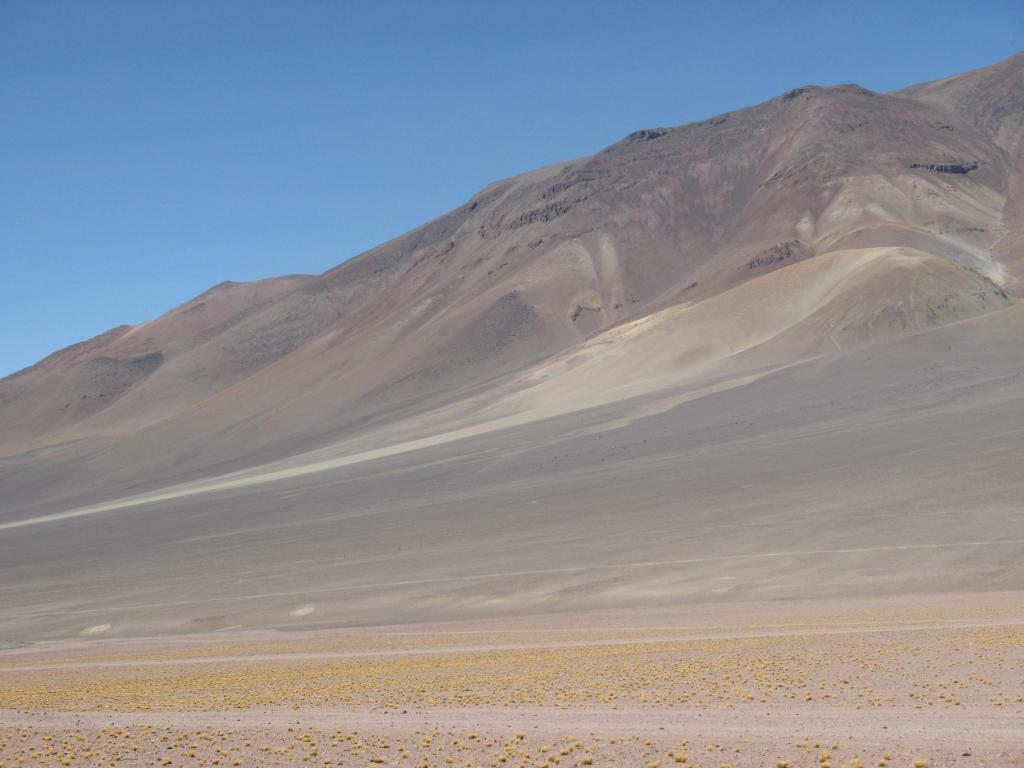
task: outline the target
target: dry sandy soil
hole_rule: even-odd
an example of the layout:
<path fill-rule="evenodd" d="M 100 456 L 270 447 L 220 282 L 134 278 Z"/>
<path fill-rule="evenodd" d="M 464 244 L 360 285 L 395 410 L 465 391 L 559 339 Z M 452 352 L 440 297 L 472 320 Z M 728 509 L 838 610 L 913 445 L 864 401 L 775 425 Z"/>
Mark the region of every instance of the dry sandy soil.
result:
<path fill-rule="evenodd" d="M 0 652 L 0 765 L 126 766 L 429 765 L 480 766 L 815 766 L 1024 766 L 1024 593 L 970 595 L 755 603 L 557 614 L 545 617 L 306 632 L 228 632 L 176 639 L 62 642 Z"/>

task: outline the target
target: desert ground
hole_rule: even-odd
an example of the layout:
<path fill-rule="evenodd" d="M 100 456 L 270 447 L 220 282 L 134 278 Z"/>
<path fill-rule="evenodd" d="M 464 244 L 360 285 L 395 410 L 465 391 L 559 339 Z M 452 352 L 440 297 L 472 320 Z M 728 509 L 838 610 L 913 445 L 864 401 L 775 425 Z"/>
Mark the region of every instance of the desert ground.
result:
<path fill-rule="evenodd" d="M 173 639 L 64 641 L 7 650 L 0 655 L 0 766 L 277 766 L 281 765 L 548 766 L 1006 766 L 1024 766 L 1024 593 L 997 593 L 692 605 L 687 607 L 560 613 L 547 616 L 302 632 L 232 631 Z"/>

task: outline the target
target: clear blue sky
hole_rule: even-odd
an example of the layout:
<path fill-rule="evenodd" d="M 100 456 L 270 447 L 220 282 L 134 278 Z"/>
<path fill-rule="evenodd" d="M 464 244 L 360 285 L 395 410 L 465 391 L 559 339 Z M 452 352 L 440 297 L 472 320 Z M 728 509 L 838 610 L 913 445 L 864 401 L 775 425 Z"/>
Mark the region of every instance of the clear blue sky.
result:
<path fill-rule="evenodd" d="M 325 269 L 456 206 L 490 181 L 592 152 L 639 128 L 688 122 L 761 101 L 800 84 L 850 82 L 883 91 L 993 63 L 1024 48 L 1023 0 L 748 2 L 388 2 L 70 1 L 0 1 L 0 376 L 59 348 L 117 325 L 148 320 L 219 282 Z"/>

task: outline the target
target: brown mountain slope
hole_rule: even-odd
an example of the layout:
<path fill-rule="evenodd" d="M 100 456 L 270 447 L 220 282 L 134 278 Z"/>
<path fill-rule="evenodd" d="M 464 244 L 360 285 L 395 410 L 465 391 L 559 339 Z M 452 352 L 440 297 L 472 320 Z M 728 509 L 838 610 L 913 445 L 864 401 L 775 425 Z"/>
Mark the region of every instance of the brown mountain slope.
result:
<path fill-rule="evenodd" d="M 910 87 L 897 93 L 949 112 L 972 124 L 1006 153 L 1010 175 L 1003 212 L 1003 223 L 997 230 L 998 238 L 991 246 L 993 258 L 1005 269 L 1007 287 L 1020 296 L 1024 291 L 1024 140 L 1024 112 L 1020 109 L 1024 96 L 1024 54 L 1019 54 L 993 66 L 933 82 Z"/>
<path fill-rule="evenodd" d="M 469 439 L 515 445 L 518 434 L 548 434 L 542 424 L 620 408 L 623 423 L 745 387 L 779 371 L 905 338 L 988 313 L 1009 314 L 1021 284 L 1021 138 L 1024 133 L 1024 56 L 976 72 L 883 95 L 852 85 L 798 88 L 763 104 L 679 128 L 640 130 L 596 155 L 492 184 L 457 210 L 318 276 L 223 285 L 148 324 L 118 329 L 54 355 L 0 383 L 0 526 L 87 509 L 122 509 L 124 498 L 186 495 L 208 500 L 218 489 L 287 483 L 300 509 L 304 482 L 321 472 Z"/>
<path fill-rule="evenodd" d="M 4 426 L 4 445 L 21 444 L 36 446 L 107 409 L 121 397 L 141 387 L 167 364 L 172 370 L 197 347 L 304 282 L 309 278 L 292 276 L 250 283 L 223 283 L 158 318 L 134 327 L 122 325 L 94 338 L 51 354 L 40 362 L 0 381 L 0 419 Z M 227 372 L 208 365 L 199 377 L 163 374 L 156 379 L 172 382 L 179 392 L 192 392 L 198 377 L 208 381 L 207 391 L 213 391 L 233 382 L 245 369 Z M 136 418 L 144 423 L 173 411 L 174 402 L 168 407 L 150 398 Z M 250 355 L 247 363 L 253 371 L 262 362 Z"/>

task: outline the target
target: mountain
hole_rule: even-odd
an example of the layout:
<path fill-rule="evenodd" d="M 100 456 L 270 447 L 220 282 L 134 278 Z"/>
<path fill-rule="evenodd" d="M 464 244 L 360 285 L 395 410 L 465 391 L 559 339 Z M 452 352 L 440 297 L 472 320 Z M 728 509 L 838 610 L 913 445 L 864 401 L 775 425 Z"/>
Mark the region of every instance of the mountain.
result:
<path fill-rule="evenodd" d="M 298 600 L 322 605 L 309 621 L 344 622 L 545 610 L 559 607 L 728 597 L 1020 586 L 1023 530 L 1009 512 L 1023 487 L 1015 475 L 1022 413 L 1024 245 L 1024 53 L 984 69 L 882 95 L 854 85 L 800 87 L 762 104 L 682 127 L 641 129 L 595 155 L 491 184 L 458 209 L 322 274 L 220 285 L 153 321 L 119 328 L 58 352 L 0 382 L 0 578 L 13 589 L 0 613 L 0 637 L 59 637 L 102 625 L 125 634 L 295 622 L 287 607 Z M 917 574 L 900 563 L 873 561 L 892 539 L 929 553 L 929 565 Z M 735 565 L 716 582 L 693 574 L 707 556 L 710 570 Z M 643 564 L 655 561 L 671 573 L 653 587 Z M 831 552 L 843 562 L 824 572 L 813 554 Z"/>

